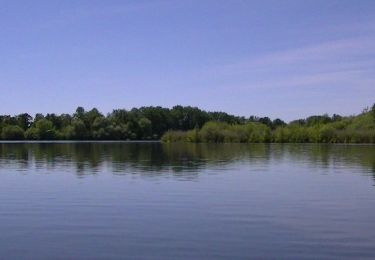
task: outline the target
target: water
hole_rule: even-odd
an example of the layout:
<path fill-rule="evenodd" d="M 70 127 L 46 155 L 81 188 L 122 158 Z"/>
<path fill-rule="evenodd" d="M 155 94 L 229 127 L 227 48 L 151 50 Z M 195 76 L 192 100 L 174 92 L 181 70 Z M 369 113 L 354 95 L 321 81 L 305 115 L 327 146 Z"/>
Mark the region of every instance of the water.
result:
<path fill-rule="evenodd" d="M 200 144 L 118 143 L 1 143 L 0 147 L 0 259 L 221 259 L 375 259 L 375 146 L 357 145 L 330 145 Z"/>

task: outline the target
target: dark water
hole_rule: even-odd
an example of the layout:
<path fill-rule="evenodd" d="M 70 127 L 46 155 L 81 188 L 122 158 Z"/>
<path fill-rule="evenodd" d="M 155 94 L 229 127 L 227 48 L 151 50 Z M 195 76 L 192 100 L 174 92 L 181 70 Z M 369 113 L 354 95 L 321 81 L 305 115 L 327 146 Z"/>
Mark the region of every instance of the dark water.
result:
<path fill-rule="evenodd" d="M 248 259 L 375 259 L 375 146 L 346 145 L 280 145 L 230 144 L 212 145 L 141 143 L 67 143 L 13 144 L 0 144 L 0 259 Z"/>

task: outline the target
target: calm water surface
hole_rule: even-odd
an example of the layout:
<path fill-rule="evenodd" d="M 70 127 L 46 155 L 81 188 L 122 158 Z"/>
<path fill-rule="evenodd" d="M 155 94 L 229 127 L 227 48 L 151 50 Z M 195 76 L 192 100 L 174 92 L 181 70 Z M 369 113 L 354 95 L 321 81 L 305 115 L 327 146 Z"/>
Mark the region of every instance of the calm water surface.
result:
<path fill-rule="evenodd" d="M 0 148 L 0 259 L 240 259 L 375 259 L 375 146 L 357 145 L 301 145 L 227 144 L 216 145 L 198 144 L 117 143 L 1 143 Z"/>

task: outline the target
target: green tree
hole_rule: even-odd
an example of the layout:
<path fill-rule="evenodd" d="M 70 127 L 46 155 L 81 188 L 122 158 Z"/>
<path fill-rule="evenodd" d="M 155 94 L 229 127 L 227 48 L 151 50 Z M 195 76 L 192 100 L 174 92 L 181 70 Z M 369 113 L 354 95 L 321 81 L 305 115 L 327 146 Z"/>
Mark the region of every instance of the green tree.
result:
<path fill-rule="evenodd" d="M 69 136 L 71 139 L 80 140 L 87 140 L 89 137 L 89 132 L 84 123 L 83 120 L 79 119 L 80 118 L 76 118 L 72 120 L 71 127 L 69 130 Z"/>
<path fill-rule="evenodd" d="M 144 117 L 138 121 L 138 126 L 139 124 L 141 137 L 143 139 L 151 139 L 152 133 L 152 124 L 150 120 Z"/>
<path fill-rule="evenodd" d="M 19 126 L 24 130 L 28 129 L 30 126 L 32 122 L 32 118 L 29 114 L 25 113 L 21 114 L 16 116 L 17 124 Z"/>
<path fill-rule="evenodd" d="M 44 119 L 44 115 L 40 113 L 37 113 L 35 116 L 33 124 L 34 123 L 35 123 L 40 120 L 43 119 Z"/>
<path fill-rule="evenodd" d="M 80 106 L 76 108 L 76 112 L 74 113 L 74 117 L 81 119 L 83 119 L 85 111 L 86 110 L 82 107 Z"/>
<path fill-rule="evenodd" d="M 45 119 L 42 119 L 37 122 L 36 121 L 35 127 L 36 129 L 40 140 L 52 140 L 56 139 L 57 134 L 55 130 L 52 122 L 47 119 L 43 118 Z"/>
<path fill-rule="evenodd" d="M 277 127 L 286 126 L 286 123 L 282 120 L 278 118 L 272 121 L 272 129 L 276 129 Z"/>
<path fill-rule="evenodd" d="M 34 127 L 32 127 L 28 129 L 25 132 L 25 139 L 30 140 L 39 140 L 40 138 L 38 129 Z"/>
<path fill-rule="evenodd" d="M 102 114 L 97 110 L 99 109 L 94 108 L 84 114 L 84 119 L 83 119 L 87 128 L 90 129 L 91 129 L 94 122 L 97 118 L 104 118 Z"/>
<path fill-rule="evenodd" d="M 24 139 L 24 131 L 20 126 L 14 125 L 8 125 L 3 128 L 1 134 L 2 139 L 7 140 L 20 140 Z"/>

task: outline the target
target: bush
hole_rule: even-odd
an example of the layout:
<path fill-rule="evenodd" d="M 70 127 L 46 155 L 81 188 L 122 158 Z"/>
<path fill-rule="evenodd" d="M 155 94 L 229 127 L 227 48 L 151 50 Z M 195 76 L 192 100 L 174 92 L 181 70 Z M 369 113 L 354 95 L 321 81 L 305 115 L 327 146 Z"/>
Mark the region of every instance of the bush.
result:
<path fill-rule="evenodd" d="M 246 130 L 247 128 L 248 136 L 248 142 L 258 143 L 269 142 L 271 141 L 271 133 L 270 128 L 263 124 L 257 123 L 249 123 L 245 125 Z"/>
<path fill-rule="evenodd" d="M 207 122 L 202 128 L 199 133 L 200 137 L 203 142 L 212 142 L 216 143 L 220 142 L 224 142 L 225 137 L 223 131 L 229 127 L 229 124 L 220 122 Z"/>
<path fill-rule="evenodd" d="M 172 142 L 184 142 L 188 141 L 186 137 L 187 135 L 187 133 L 182 131 L 168 131 L 162 136 L 161 141 L 169 143 Z"/>

